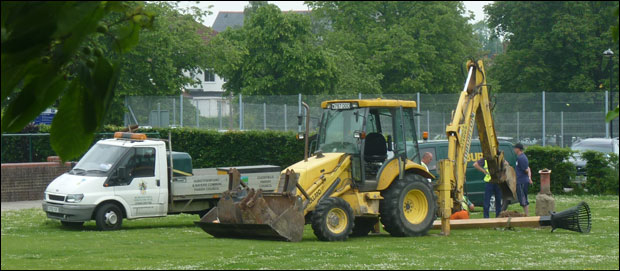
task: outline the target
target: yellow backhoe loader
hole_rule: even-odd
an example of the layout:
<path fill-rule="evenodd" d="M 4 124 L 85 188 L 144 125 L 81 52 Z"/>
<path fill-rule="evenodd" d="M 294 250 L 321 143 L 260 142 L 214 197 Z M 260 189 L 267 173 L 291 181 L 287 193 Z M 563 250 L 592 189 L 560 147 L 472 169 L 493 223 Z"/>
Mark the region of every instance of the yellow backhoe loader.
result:
<path fill-rule="evenodd" d="M 446 223 L 442 233 L 449 234 L 449 215 L 461 206 L 467 153 L 473 131 L 473 120 L 477 121 L 485 159 L 490 157 L 489 170 L 493 176 L 492 181 L 506 186 L 514 172 L 503 160 L 503 154 L 499 152 L 491 117 L 482 63 L 469 61 L 468 65 L 469 75 L 451 124 L 446 128 L 450 142 L 450 158 L 440 162 L 440 181 L 428 181 L 436 178 L 420 162 L 415 124 L 415 101 L 375 99 L 361 99 L 324 101 L 321 105 L 323 110 L 317 140 L 317 150 L 309 158 L 308 151 L 308 136 L 309 118 L 306 118 L 305 147 L 305 159 L 289 167 L 282 172 L 278 188 L 274 193 L 246 188 L 237 171 L 231 169 L 229 190 L 223 194 L 217 206 L 195 223 L 208 233 L 216 237 L 260 238 L 298 241 L 302 239 L 305 224 L 310 224 L 318 240 L 329 241 L 345 240 L 350 236 L 365 236 L 380 223 L 393 236 L 425 236 L 438 216 Z M 306 109 L 309 116 L 309 107 L 304 103 Z M 508 189 L 508 194 L 515 190 Z"/>

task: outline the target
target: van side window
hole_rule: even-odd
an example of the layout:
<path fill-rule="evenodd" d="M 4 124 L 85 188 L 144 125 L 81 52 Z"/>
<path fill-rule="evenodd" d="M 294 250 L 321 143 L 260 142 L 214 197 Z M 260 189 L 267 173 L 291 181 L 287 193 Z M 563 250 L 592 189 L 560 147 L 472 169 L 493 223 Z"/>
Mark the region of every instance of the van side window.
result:
<path fill-rule="evenodd" d="M 155 165 L 155 148 L 136 148 L 136 152 L 134 156 L 134 167 L 132 171 L 130 171 L 133 178 L 150 177 L 154 177 Z"/>
<path fill-rule="evenodd" d="M 433 158 L 431 162 L 427 165 L 429 169 L 429 171 L 432 170 L 436 170 L 437 168 L 437 166 L 436 165 L 438 157 L 437 159 L 435 148 L 420 148 L 420 157 L 422 158 L 426 152 L 430 152 L 433 156 Z"/>
<path fill-rule="evenodd" d="M 117 172 L 115 176 L 111 178 L 109 185 L 116 186 L 129 185 L 134 178 L 153 177 L 155 176 L 155 148 L 139 147 L 137 148 L 133 148 L 122 158 L 117 167 Z"/>

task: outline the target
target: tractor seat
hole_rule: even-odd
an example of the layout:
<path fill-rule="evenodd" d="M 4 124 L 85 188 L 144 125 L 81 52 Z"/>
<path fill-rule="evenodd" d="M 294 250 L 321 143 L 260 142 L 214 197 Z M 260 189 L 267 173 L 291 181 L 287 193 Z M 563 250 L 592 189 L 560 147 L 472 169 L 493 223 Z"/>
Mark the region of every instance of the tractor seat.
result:
<path fill-rule="evenodd" d="M 378 133 L 370 133 L 365 137 L 364 158 L 365 162 L 383 162 L 387 157 L 387 146 L 386 141 L 383 135 Z"/>

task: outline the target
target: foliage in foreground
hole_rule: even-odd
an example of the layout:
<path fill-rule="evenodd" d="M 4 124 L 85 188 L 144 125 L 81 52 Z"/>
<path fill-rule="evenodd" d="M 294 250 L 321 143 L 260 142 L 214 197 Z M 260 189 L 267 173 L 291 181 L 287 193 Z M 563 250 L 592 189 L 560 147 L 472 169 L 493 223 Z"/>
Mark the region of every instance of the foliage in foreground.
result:
<path fill-rule="evenodd" d="M 1 100 L 3 104 L 8 104 L 2 115 L 2 132 L 18 132 L 44 110 L 52 105 L 59 99 L 58 112 L 53 121 L 51 132 L 51 144 L 56 152 L 65 160 L 77 157 L 85 151 L 93 140 L 94 134 L 103 124 L 103 120 L 113 98 L 119 75 L 119 64 L 106 57 L 100 47 L 92 47 L 88 41 L 95 36 L 106 36 L 110 49 L 117 54 L 125 53 L 138 43 L 139 33 L 142 28 L 152 26 L 155 14 L 143 10 L 143 5 L 135 5 L 131 7 L 125 2 L 94 1 L 90 2 L 50 2 L 2 1 L 2 17 Z M 115 16 L 116 20 L 108 23 L 102 21 L 107 16 Z"/>

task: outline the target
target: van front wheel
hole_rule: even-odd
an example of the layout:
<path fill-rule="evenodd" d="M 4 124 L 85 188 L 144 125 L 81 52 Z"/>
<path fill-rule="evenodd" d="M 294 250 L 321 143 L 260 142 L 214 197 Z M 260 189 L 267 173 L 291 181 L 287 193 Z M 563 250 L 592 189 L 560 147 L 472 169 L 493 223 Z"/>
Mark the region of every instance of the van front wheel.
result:
<path fill-rule="evenodd" d="M 103 231 L 117 230 L 121 228 L 123 217 L 121 210 L 116 204 L 110 203 L 106 203 L 97 209 L 95 218 L 96 222 L 96 226 L 98 230 Z"/>

